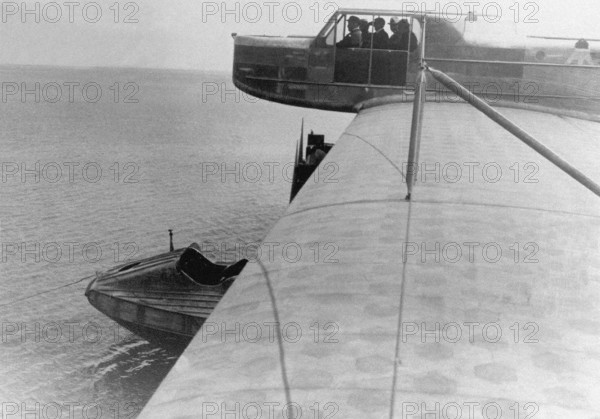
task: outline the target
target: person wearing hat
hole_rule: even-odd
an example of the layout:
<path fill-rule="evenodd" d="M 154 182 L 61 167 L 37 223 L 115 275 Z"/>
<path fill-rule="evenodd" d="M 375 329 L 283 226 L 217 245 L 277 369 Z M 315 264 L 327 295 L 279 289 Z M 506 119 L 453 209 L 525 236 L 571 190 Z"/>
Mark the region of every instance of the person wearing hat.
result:
<path fill-rule="evenodd" d="M 371 41 L 372 35 L 369 31 L 369 27 L 370 27 L 372 23 L 367 21 L 366 19 L 361 19 L 359 25 L 360 31 L 361 29 L 362 39 L 361 48 L 370 48 L 372 40 Z"/>
<path fill-rule="evenodd" d="M 337 43 L 336 46 L 339 48 L 360 48 L 362 44 L 362 32 L 360 28 L 360 19 L 356 16 L 350 16 L 348 19 L 348 28 L 349 32 L 344 39 Z"/>
<path fill-rule="evenodd" d="M 374 20 L 373 24 L 375 32 L 372 35 L 373 49 L 388 49 L 389 37 L 388 33 L 384 29 L 386 24 L 385 19 L 379 17 Z"/>
<path fill-rule="evenodd" d="M 389 22 L 391 33 L 392 31 L 392 38 L 398 31 L 398 24 L 400 20 L 400 18 L 398 17 L 392 17 Z"/>
<path fill-rule="evenodd" d="M 408 20 L 396 17 L 389 23 L 394 33 L 390 38 L 388 46 L 389 49 L 400 51 L 414 51 L 418 46 L 418 40 L 411 30 Z M 408 58 L 408 54 L 402 53 L 402 55 L 394 58 L 394 64 L 390 68 L 390 80 L 392 85 L 401 86 L 406 85 L 406 79 L 409 59 Z"/>
<path fill-rule="evenodd" d="M 408 20 L 395 17 L 391 20 L 397 19 L 393 26 L 391 21 L 390 24 L 394 33 L 390 38 L 389 43 L 389 49 L 407 51 L 413 52 L 418 47 L 418 41 L 414 33 L 410 29 L 410 25 Z"/>

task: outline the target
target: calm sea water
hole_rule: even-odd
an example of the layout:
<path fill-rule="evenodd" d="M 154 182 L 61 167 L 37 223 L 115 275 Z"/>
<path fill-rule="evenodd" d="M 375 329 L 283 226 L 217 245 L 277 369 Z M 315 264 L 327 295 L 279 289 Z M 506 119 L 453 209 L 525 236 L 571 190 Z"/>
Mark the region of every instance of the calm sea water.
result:
<path fill-rule="evenodd" d="M 0 127 L 0 251 L 0 398 L 2 413 L 33 417 L 135 417 L 180 355 L 176 350 L 157 347 L 125 331 L 90 306 L 83 294 L 87 281 L 73 282 L 131 258 L 148 256 L 168 250 L 168 228 L 175 229 L 175 247 L 184 247 L 194 242 L 228 249 L 209 256 L 216 258 L 235 257 L 236 249 L 261 240 L 286 209 L 290 185 L 282 166 L 292 162 L 302 116 L 307 126 L 335 141 L 352 116 L 301 109 L 260 101 L 235 92 L 227 74 L 123 69 L 83 69 L 13 67 L 0 69 L 2 88 Z"/>

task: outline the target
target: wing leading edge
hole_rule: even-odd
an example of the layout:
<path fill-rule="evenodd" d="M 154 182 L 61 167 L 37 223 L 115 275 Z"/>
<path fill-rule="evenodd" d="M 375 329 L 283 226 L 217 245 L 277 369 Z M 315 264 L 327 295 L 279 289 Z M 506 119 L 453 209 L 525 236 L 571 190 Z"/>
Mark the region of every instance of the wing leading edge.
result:
<path fill-rule="evenodd" d="M 600 204 L 595 196 L 468 105 L 426 103 L 418 179 L 411 202 L 407 202 L 405 178 L 412 105 L 393 104 L 362 110 L 323 162 L 317 179 L 309 180 L 285 214 L 266 237 L 259 262 L 249 263 L 142 412 L 140 418 L 180 418 L 263 417 L 419 418 L 428 411 L 441 417 L 500 417 L 595 418 L 600 409 L 600 329 L 598 299 Z M 503 111 L 597 182 L 600 175 L 594 156 L 600 155 L 600 124 L 523 110 Z"/>

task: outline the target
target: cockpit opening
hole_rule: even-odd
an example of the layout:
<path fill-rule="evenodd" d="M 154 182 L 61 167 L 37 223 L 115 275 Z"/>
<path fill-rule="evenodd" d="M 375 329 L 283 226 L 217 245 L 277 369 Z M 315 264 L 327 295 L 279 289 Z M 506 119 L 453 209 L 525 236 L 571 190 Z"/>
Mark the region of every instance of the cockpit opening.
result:
<path fill-rule="evenodd" d="M 423 37 L 420 20 L 412 16 L 407 17 L 397 16 L 385 16 L 369 14 L 340 14 L 334 16 L 323 29 L 315 41 L 315 48 L 322 50 L 329 49 L 333 52 L 334 68 L 333 82 L 387 86 L 402 86 L 406 85 L 409 64 L 417 62 L 420 43 Z"/>

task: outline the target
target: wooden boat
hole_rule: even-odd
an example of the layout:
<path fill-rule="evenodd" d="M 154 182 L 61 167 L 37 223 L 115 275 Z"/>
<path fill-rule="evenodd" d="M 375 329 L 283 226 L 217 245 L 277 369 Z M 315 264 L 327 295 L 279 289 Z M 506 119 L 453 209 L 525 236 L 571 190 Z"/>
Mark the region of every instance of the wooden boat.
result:
<path fill-rule="evenodd" d="M 190 247 L 117 266 L 103 273 L 98 273 L 88 286 L 85 295 L 94 307 L 124 327 L 147 340 L 162 344 L 187 344 L 201 327 L 247 262 L 244 258 L 233 265 L 215 264 L 203 256 L 197 243 Z"/>

